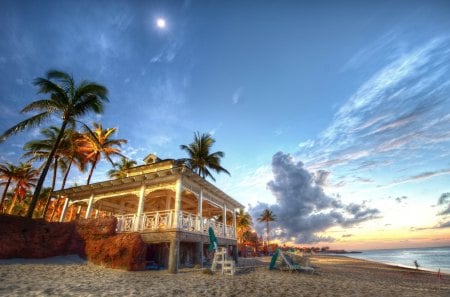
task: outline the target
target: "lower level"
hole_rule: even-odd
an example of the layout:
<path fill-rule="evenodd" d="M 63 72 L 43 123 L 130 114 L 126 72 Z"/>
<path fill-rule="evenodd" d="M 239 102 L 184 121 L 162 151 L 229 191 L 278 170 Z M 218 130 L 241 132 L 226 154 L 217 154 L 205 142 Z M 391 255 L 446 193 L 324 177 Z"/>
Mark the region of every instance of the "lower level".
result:
<path fill-rule="evenodd" d="M 167 268 L 170 273 L 177 273 L 179 268 L 191 268 L 196 267 L 200 268 L 212 262 L 212 253 L 209 252 L 209 236 L 195 233 L 176 231 L 168 231 L 164 232 L 156 232 L 140 233 L 147 246 L 146 260 L 149 268 Z M 218 238 L 219 247 L 225 247 L 228 252 L 228 257 L 237 261 L 237 241 L 232 239 Z"/>

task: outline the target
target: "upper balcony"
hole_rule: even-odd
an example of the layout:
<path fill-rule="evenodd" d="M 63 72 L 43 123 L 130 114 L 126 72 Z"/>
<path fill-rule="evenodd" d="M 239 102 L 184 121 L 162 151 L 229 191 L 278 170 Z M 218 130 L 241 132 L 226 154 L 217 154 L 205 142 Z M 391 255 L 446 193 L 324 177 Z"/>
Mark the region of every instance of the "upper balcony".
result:
<path fill-rule="evenodd" d="M 233 225 L 229 225 L 219 222 L 215 219 L 204 218 L 184 211 L 179 211 L 177 215 L 176 210 L 166 210 L 162 211 L 155 211 L 143 213 L 139 218 L 136 214 L 115 215 L 118 219 L 117 232 L 152 232 L 175 231 L 180 231 L 189 232 L 206 235 L 209 235 L 208 230 L 210 226 L 213 229 L 216 236 L 221 238 L 236 239 L 236 234 Z"/>

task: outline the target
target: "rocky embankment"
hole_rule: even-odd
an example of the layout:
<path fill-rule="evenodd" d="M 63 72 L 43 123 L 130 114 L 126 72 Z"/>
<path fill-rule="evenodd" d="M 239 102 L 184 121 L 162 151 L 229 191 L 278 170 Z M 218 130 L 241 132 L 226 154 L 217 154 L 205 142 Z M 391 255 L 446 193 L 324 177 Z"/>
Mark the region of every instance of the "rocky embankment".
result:
<path fill-rule="evenodd" d="M 128 270 L 143 270 L 145 266 L 145 244 L 138 233 L 119 234 L 115 232 L 117 221 L 114 217 L 94 219 L 85 219 L 64 223 L 49 222 L 10 215 L 0 215 L 0 259 L 19 258 L 44 258 L 65 255 L 76 254 L 92 263 L 107 267 Z"/>

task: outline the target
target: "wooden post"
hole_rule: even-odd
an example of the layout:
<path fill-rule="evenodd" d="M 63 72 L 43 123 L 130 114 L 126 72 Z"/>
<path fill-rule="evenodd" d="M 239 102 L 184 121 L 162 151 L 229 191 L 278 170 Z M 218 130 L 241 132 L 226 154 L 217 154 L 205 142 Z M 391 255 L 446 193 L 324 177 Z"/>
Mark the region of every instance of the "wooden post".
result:
<path fill-rule="evenodd" d="M 64 222 L 65 217 L 69 202 L 69 198 L 67 196 L 66 199 L 64 203 L 59 222 Z"/>
<path fill-rule="evenodd" d="M 232 253 L 233 259 L 236 263 L 237 265 L 238 261 L 238 250 L 236 245 L 233 245 L 232 248 Z"/>
<path fill-rule="evenodd" d="M 203 232 L 203 219 L 202 214 L 203 208 L 202 210 L 203 198 L 203 191 L 201 188 L 200 190 L 198 204 L 198 212 L 197 214 L 198 218 L 197 231 L 199 232 Z M 202 249 L 203 251 L 203 248 Z"/>
<path fill-rule="evenodd" d="M 175 217 L 173 218 L 174 226 L 177 230 L 179 227 L 179 219 L 181 206 L 181 202 L 182 182 L 182 175 L 180 175 L 176 182 L 176 186 L 175 203 L 175 211 L 174 215 Z"/>
<path fill-rule="evenodd" d="M 237 235 L 236 220 L 236 209 L 233 209 L 233 219 L 234 239 L 237 239 Z"/>
<path fill-rule="evenodd" d="M 94 202 L 94 194 L 92 193 L 89 199 L 88 206 L 86 213 L 85 219 L 86 217 L 86 219 L 90 218 L 90 217 L 92 210 Z"/>
<path fill-rule="evenodd" d="M 178 266 L 179 246 L 179 240 L 176 238 L 171 240 L 170 245 L 169 255 L 168 272 L 171 273 L 177 273 L 178 271 Z"/>
<path fill-rule="evenodd" d="M 145 195 L 145 184 L 142 184 L 140 189 L 138 206 L 137 209 L 136 217 L 133 228 L 135 232 L 141 230 L 142 218 L 143 211 L 144 207 Z"/>
<path fill-rule="evenodd" d="M 223 217 L 222 215 L 223 221 L 223 236 L 226 237 L 227 237 L 226 230 L 226 216 L 227 208 L 226 203 L 223 208 Z"/>
<path fill-rule="evenodd" d="M 197 242 L 197 248 L 196 259 L 195 263 L 199 265 L 200 265 L 201 268 L 203 268 L 203 241 L 201 238 L 200 242 Z"/>

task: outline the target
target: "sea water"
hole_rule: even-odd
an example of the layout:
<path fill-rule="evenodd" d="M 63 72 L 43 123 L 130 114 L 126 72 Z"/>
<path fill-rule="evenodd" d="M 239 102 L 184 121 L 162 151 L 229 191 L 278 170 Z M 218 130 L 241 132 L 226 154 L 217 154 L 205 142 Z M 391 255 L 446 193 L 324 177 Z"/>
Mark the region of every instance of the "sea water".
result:
<path fill-rule="evenodd" d="M 356 254 L 348 254 L 347 256 L 360 259 L 369 260 L 382 263 L 405 267 L 416 268 L 414 262 L 417 261 L 420 269 L 437 272 L 440 268 L 440 272 L 450 273 L 450 247 L 436 247 L 434 248 L 420 248 L 398 249 L 374 250 L 369 250 Z"/>

